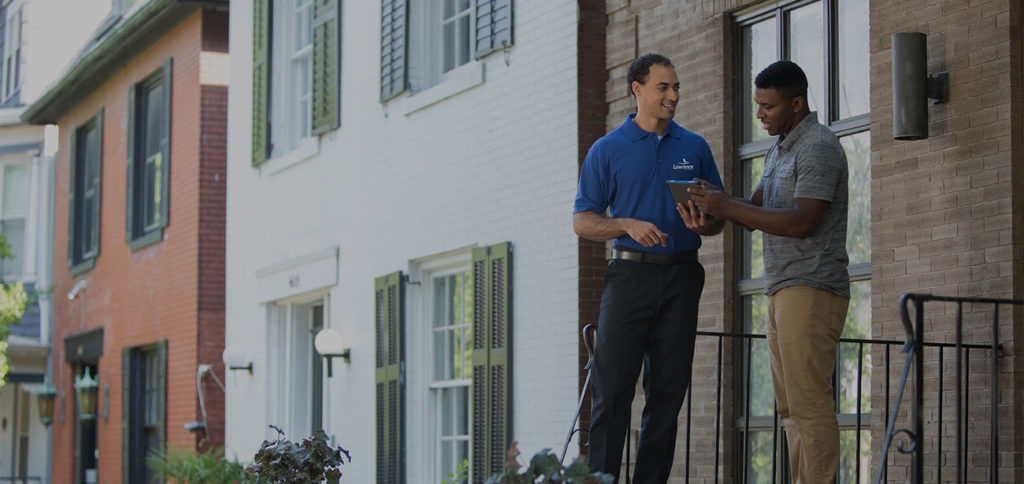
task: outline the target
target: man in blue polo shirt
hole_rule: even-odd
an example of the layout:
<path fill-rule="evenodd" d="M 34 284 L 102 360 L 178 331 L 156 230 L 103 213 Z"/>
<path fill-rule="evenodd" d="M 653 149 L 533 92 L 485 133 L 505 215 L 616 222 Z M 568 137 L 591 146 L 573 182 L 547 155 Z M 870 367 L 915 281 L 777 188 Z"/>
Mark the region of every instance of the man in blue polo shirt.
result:
<path fill-rule="evenodd" d="M 606 272 L 594 355 L 591 424 L 589 434 L 588 464 L 592 469 L 618 476 L 636 381 L 643 366 L 645 400 L 633 481 L 638 484 L 667 482 L 673 461 L 678 416 L 690 379 L 699 301 L 704 283 L 704 269 L 696 258 L 702 236 L 720 233 L 725 221 L 703 216 L 692 203 L 687 207 L 675 203 L 665 181 L 700 178 L 721 188 L 722 184 L 707 141 L 672 121 L 679 98 L 679 81 L 670 60 L 658 54 L 646 54 L 632 63 L 627 74 L 628 87 L 637 100 L 637 112 L 592 145 L 582 167 L 574 209 L 574 231 L 581 237 L 597 241 L 616 240 Z M 682 219 L 683 212 L 694 221 L 692 230 L 687 228 Z"/>

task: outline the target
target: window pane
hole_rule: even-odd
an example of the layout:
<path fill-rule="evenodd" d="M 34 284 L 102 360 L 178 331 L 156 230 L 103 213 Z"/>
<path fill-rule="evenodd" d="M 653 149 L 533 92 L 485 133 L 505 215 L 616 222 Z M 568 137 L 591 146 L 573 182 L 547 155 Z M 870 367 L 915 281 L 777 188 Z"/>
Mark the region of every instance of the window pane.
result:
<path fill-rule="evenodd" d="M 755 279 L 764 277 L 762 236 L 761 231 L 750 231 L 739 227 L 741 235 L 743 250 L 743 266 L 742 279 Z M 742 193 L 748 198 L 758 184 L 763 172 L 764 162 L 764 156 L 742 161 L 743 179 Z"/>
<path fill-rule="evenodd" d="M 6 240 L 10 247 L 10 252 L 11 258 L 7 259 L 0 259 L 0 268 L 2 268 L 2 276 L 20 276 L 22 272 L 24 253 L 25 223 L 24 219 L 0 221 L 0 232 L 5 236 Z"/>
<path fill-rule="evenodd" d="M 742 103 L 744 111 L 741 124 L 743 142 L 749 142 L 769 138 L 767 132 L 762 129 L 760 123 L 756 118 L 757 107 L 753 100 L 754 88 L 754 81 L 758 73 L 769 64 L 777 60 L 777 30 L 776 19 L 773 17 L 764 21 L 744 27 L 741 33 L 741 48 L 743 53 L 742 66 L 742 81 L 741 92 L 744 97 Z"/>
<path fill-rule="evenodd" d="M 838 110 L 840 119 L 869 112 L 869 17 L 867 0 L 838 0 L 838 13 L 838 49 L 839 61 L 837 77 L 839 83 Z"/>
<path fill-rule="evenodd" d="M 748 444 L 749 457 L 746 459 L 747 465 L 747 482 L 754 484 L 769 484 L 775 482 L 772 478 L 772 470 L 776 468 L 773 464 L 772 459 L 773 455 L 773 435 L 771 431 L 759 431 L 755 432 L 751 432 Z M 782 444 L 778 442 L 774 451 L 776 454 L 780 453 Z"/>
<path fill-rule="evenodd" d="M 163 117 L 163 92 L 162 83 L 158 83 L 149 86 L 146 93 L 145 112 L 145 121 L 146 125 L 144 131 L 145 137 L 142 156 L 147 159 L 160 151 L 161 125 L 161 121 Z"/>
<path fill-rule="evenodd" d="M 848 208 L 847 249 L 851 264 L 864 263 L 871 263 L 871 190 L 870 183 L 871 179 L 870 158 L 870 133 L 867 131 L 841 138 L 841 142 L 847 157 L 849 177 L 848 182 L 849 191 Z"/>
<path fill-rule="evenodd" d="M 774 396 L 766 340 L 759 338 L 745 338 L 740 340 L 743 344 L 738 350 L 743 352 L 742 359 L 744 365 L 743 372 L 747 367 L 747 345 L 749 341 L 750 381 L 743 380 L 743 391 L 745 395 L 748 383 L 750 397 L 749 410 L 750 416 L 771 416 L 774 411 Z M 744 332 L 752 334 L 764 334 L 766 325 L 767 297 L 763 295 L 743 296 Z M 746 409 L 740 411 L 745 413 Z"/>
<path fill-rule="evenodd" d="M 825 44 L 822 37 L 823 33 L 823 8 L 821 3 L 814 3 L 791 11 L 788 16 L 789 20 L 789 36 L 788 43 L 791 60 L 799 65 L 805 73 L 808 79 L 808 104 L 811 110 L 823 111 L 825 104 L 825 88 L 824 53 Z M 822 112 L 819 118 L 824 120 Z"/>
<path fill-rule="evenodd" d="M 29 187 L 28 172 L 28 166 L 25 164 L 11 164 L 4 165 L 3 180 L 3 211 L 2 215 L 4 218 L 11 217 L 23 217 L 27 216 L 28 206 L 28 191 Z"/>
<path fill-rule="evenodd" d="M 867 344 L 841 343 L 838 350 L 839 409 L 840 413 L 870 413 L 871 409 L 870 399 L 871 365 L 871 346 Z M 859 281 L 851 284 L 851 299 L 842 338 L 853 339 L 871 339 L 871 281 Z M 858 386 L 858 368 L 860 372 L 860 403 L 858 408 L 857 390 Z"/>
<path fill-rule="evenodd" d="M 459 20 L 459 30 L 458 47 L 459 51 L 458 62 L 459 66 L 466 64 L 470 58 L 470 19 L 469 15 L 464 15 Z"/>
<path fill-rule="evenodd" d="M 455 26 L 454 22 L 448 22 L 443 25 L 442 43 L 443 49 L 442 71 L 447 72 L 451 70 L 455 67 L 455 54 L 454 52 L 456 48 L 455 41 Z"/>
<path fill-rule="evenodd" d="M 871 432 L 867 430 L 859 431 L 859 455 L 857 451 L 858 441 L 858 432 L 854 430 L 840 431 L 840 456 L 837 482 L 864 484 L 871 482 L 873 470 L 871 466 Z M 856 479 L 859 464 L 860 481 Z"/>

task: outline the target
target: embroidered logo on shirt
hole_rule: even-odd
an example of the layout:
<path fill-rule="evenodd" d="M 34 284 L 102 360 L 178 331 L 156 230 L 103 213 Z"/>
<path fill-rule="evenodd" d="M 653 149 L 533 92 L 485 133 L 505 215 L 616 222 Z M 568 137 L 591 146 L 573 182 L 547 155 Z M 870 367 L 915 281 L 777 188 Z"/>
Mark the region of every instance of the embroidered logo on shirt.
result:
<path fill-rule="evenodd" d="M 674 164 L 673 167 L 674 170 L 684 169 L 687 170 L 691 170 L 695 167 L 684 157 L 681 161 Z"/>

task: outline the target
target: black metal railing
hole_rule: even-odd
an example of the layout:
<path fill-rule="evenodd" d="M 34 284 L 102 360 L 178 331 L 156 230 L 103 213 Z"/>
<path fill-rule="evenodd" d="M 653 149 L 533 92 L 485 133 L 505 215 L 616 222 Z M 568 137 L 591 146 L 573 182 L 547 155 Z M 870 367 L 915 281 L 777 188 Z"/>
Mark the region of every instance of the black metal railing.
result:
<path fill-rule="evenodd" d="M 987 454 L 989 482 L 998 482 L 998 360 L 1000 356 L 998 306 L 1007 304 L 1022 305 L 1024 301 L 977 298 L 952 298 L 907 294 L 900 299 L 906 340 L 844 338 L 840 340 L 834 386 L 841 431 L 854 431 L 852 461 L 841 462 L 837 483 L 868 483 L 874 466 L 874 483 L 889 482 L 889 443 L 898 435 L 906 440 L 898 443 L 899 453 L 911 454 L 908 475 L 912 483 L 922 483 L 924 463 L 923 443 L 924 431 L 922 413 L 927 403 L 935 412 L 935 476 L 939 481 L 947 458 L 943 451 L 943 441 L 950 439 L 946 411 L 954 411 L 956 475 L 958 483 L 967 481 L 968 461 L 977 469 L 983 461 L 973 455 Z M 784 483 L 790 480 L 785 454 L 784 430 L 774 406 L 770 415 L 754 414 L 751 409 L 752 373 L 755 345 L 764 343 L 765 335 L 700 331 L 697 337 L 697 355 L 704 355 L 703 364 L 695 363 L 694 373 L 683 410 L 676 462 L 682 461 L 683 480 Z M 978 378 L 974 385 L 989 394 L 988 445 L 969 449 L 967 435 L 977 436 L 987 429 L 974 429 L 963 414 L 971 405 L 969 398 L 977 393 L 968 377 L 972 360 L 989 362 L 987 378 Z M 925 341 L 923 304 L 931 300 L 957 304 L 954 341 Z M 994 305 L 990 343 L 964 343 L 963 336 L 963 304 L 989 304 Z M 880 384 L 883 395 L 869 395 L 884 401 L 884 408 L 874 412 L 885 419 L 881 453 L 872 452 L 870 433 L 873 409 L 864 403 L 862 390 L 866 371 L 884 370 Z M 752 476 L 754 455 L 752 434 L 771 431 L 768 477 L 762 475 Z M 895 429 L 907 381 L 913 381 L 914 389 L 910 410 L 912 429 Z M 854 408 L 847 411 L 838 407 L 844 379 L 854 384 Z M 634 433 L 631 429 L 627 434 L 623 479 L 628 483 L 632 467 L 630 457 L 635 446 Z M 855 375 L 847 375 L 839 356 L 844 351 L 856 351 Z M 694 449 L 699 449 L 702 456 L 708 454 L 709 444 L 713 462 L 693 462 Z M 892 360 L 893 348 L 906 355 L 902 367 L 894 368 Z M 948 385 L 955 388 L 955 404 L 951 405 L 942 398 Z M 934 391 L 925 402 L 925 378 L 934 379 Z M 915 304 L 916 325 L 909 322 L 908 303 Z M 954 382 L 944 370 L 950 360 L 955 366 Z M 710 372 L 713 385 L 704 385 L 698 375 Z M 735 371 L 723 372 L 730 364 L 743 366 L 739 378 Z M 580 433 L 581 445 L 585 446 L 586 431 L 574 428 L 569 435 Z M 893 369 L 900 369 L 900 378 L 893 389 Z M 709 348 L 714 348 L 714 357 L 706 358 Z M 884 358 L 880 366 L 873 363 L 877 357 Z M 924 355 L 931 352 L 926 369 Z M 694 414 L 695 405 L 702 410 Z"/>
<path fill-rule="evenodd" d="M 42 483 L 44 478 L 37 476 L 0 476 L 0 482 L 5 483 L 19 484 L 38 483 Z"/>

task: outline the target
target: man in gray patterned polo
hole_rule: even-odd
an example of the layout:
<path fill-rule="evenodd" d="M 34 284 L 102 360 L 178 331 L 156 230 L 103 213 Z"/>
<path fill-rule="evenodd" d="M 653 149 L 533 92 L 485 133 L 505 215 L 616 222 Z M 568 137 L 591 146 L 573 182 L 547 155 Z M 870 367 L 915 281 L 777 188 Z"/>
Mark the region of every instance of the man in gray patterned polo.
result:
<path fill-rule="evenodd" d="M 765 68 L 755 79 L 755 101 L 758 106 L 757 116 L 766 131 L 778 139 L 765 158 L 764 174 L 749 200 L 732 197 L 707 183 L 700 189 L 692 189 L 695 207 L 705 213 L 726 218 L 749 229 L 763 231 L 765 279 L 768 302 L 767 340 L 778 412 L 784 419 L 792 473 L 797 484 L 833 483 L 839 456 L 839 434 L 831 380 L 836 359 L 836 348 L 845 323 L 850 294 L 846 246 L 848 173 L 846 155 L 837 137 L 807 107 L 807 79 L 801 68 L 791 61 L 779 61 Z M 697 221 L 685 211 L 679 210 L 688 227 Z"/>

